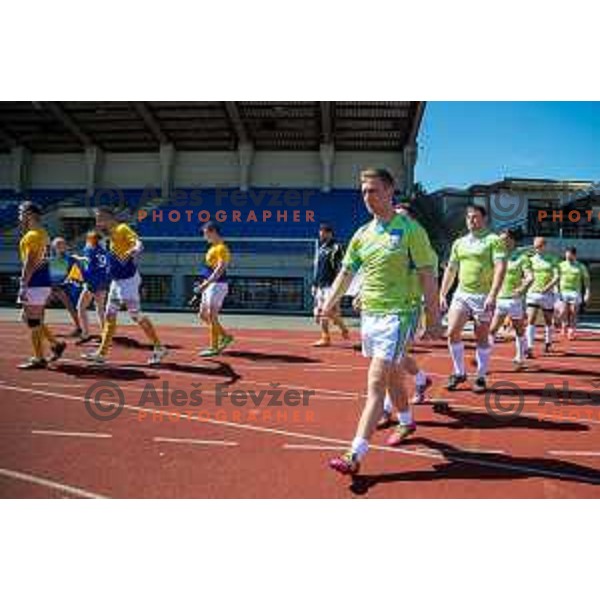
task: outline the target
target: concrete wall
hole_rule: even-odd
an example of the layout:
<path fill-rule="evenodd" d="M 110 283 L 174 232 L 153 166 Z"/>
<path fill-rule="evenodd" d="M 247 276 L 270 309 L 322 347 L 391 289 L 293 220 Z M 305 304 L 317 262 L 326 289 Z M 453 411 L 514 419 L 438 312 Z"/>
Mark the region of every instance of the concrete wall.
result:
<path fill-rule="evenodd" d="M 161 179 L 160 158 L 158 153 L 108 153 L 104 155 L 103 166 L 101 170 L 99 187 L 143 188 L 147 186 L 159 187 Z"/>
<path fill-rule="evenodd" d="M 318 188 L 322 186 L 322 168 L 319 152 L 255 152 L 250 177 L 252 187 L 287 187 Z M 174 186 L 183 188 L 198 187 L 238 187 L 240 183 L 239 159 L 237 152 L 176 152 L 174 164 Z M 161 182 L 161 170 L 159 153 L 104 153 L 96 187 L 101 188 L 118 186 L 123 188 L 138 189 L 148 186 L 159 187 Z M 86 189 L 86 166 L 84 153 L 64 154 L 33 154 L 31 158 L 30 181 L 28 188 L 34 189 Z M 333 168 L 333 187 L 348 189 L 358 186 L 358 175 L 362 169 L 371 166 L 381 166 L 391 170 L 401 186 L 405 180 L 402 152 L 336 152 Z M 12 188 L 11 154 L 0 154 L 0 188 Z"/>
<path fill-rule="evenodd" d="M 251 180 L 251 185 L 259 187 L 293 187 L 316 188 L 321 187 L 321 166 L 319 153 L 314 152 L 257 152 L 254 157 Z"/>
<path fill-rule="evenodd" d="M 358 184 L 360 171 L 366 168 L 373 167 L 381 167 L 386 168 L 391 171 L 396 178 L 398 187 L 401 188 L 404 183 L 404 166 L 402 153 L 388 152 L 336 152 L 333 179 L 333 187 L 344 188 L 355 188 Z"/>
<path fill-rule="evenodd" d="M 64 154 L 34 154 L 31 156 L 30 177 L 30 188 L 35 189 L 83 189 L 86 185 L 86 177 L 85 160 L 83 154 L 69 153 Z"/>
<path fill-rule="evenodd" d="M 205 187 L 237 187 L 239 183 L 239 167 L 238 154 L 234 152 L 178 152 L 175 158 L 174 178 L 176 187 L 188 188 Z"/>

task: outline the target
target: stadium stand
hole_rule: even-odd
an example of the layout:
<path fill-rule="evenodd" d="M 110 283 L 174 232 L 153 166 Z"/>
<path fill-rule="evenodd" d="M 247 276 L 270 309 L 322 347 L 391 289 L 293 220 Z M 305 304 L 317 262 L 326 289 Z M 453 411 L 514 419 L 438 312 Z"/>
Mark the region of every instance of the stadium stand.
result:
<path fill-rule="evenodd" d="M 362 167 L 385 166 L 396 175 L 400 193 L 412 189 L 417 139 L 425 102 L 0 102 L 0 220 L 3 235 L 0 244 L 0 298 L 12 303 L 18 263 L 16 252 L 16 205 L 26 197 L 44 206 L 44 221 L 51 235 L 63 234 L 77 248 L 83 232 L 93 224 L 92 207 L 106 204 L 122 208 L 122 216 L 138 230 L 145 242 L 143 265 L 145 302 L 152 308 L 184 308 L 206 246 L 199 235 L 201 223 L 209 217 L 218 221 L 226 213 L 222 228 L 235 256 L 231 271 L 232 291 L 225 306 L 233 310 L 309 311 L 315 241 L 320 221 L 332 223 L 341 242 L 347 242 L 352 232 L 368 218 L 357 190 L 357 175 Z M 248 218 L 253 210 L 257 220 Z"/>

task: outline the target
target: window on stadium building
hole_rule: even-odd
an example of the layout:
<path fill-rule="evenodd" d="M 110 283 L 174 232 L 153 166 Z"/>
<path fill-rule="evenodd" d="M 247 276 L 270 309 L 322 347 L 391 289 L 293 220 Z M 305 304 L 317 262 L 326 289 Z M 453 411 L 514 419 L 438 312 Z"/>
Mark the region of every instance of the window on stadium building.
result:
<path fill-rule="evenodd" d="M 17 296 L 19 288 L 19 273 L 0 273 L 0 304 L 14 306 Z"/>
<path fill-rule="evenodd" d="M 567 238 L 600 238 L 600 223 L 598 216 L 600 213 L 600 207 L 592 205 L 591 201 L 587 199 L 569 205 L 564 207 L 563 226 L 562 237 Z M 570 213 L 577 216 L 569 218 Z"/>
<path fill-rule="evenodd" d="M 173 278 L 171 275 L 148 275 L 144 274 L 141 289 L 141 296 L 142 302 L 149 304 L 162 305 L 169 305 L 171 301 L 172 284 Z"/>
<path fill-rule="evenodd" d="M 225 302 L 225 308 L 248 310 L 273 310 L 300 311 L 304 309 L 305 292 L 303 279 L 299 278 L 241 277 L 232 277 L 229 282 L 230 290 Z"/>
<path fill-rule="evenodd" d="M 552 211 L 556 210 L 560 210 L 560 204 L 559 200 L 535 199 L 529 199 L 528 204 L 528 212 L 527 235 L 533 237 L 537 236 L 552 237 L 560 237 L 561 226 L 561 222 L 554 222 L 552 218 Z M 548 217 L 542 220 L 539 219 L 540 211 L 547 211 Z"/>

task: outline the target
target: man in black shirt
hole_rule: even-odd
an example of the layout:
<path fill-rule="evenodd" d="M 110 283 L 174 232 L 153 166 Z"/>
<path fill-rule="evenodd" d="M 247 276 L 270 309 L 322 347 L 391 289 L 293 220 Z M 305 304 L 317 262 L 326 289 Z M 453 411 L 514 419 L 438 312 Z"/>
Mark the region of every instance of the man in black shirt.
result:
<path fill-rule="evenodd" d="M 312 291 L 314 298 L 315 317 L 321 328 L 321 337 L 313 346 L 318 347 L 327 347 L 331 345 L 329 318 L 339 327 L 345 340 L 349 340 L 350 334 L 340 315 L 339 305 L 334 315 L 327 318 L 320 317 L 321 310 L 329 294 L 331 287 L 341 268 L 344 252 L 343 246 L 335 241 L 333 228 L 327 224 L 322 224 L 319 231 L 319 247 L 315 259 L 315 271 Z"/>

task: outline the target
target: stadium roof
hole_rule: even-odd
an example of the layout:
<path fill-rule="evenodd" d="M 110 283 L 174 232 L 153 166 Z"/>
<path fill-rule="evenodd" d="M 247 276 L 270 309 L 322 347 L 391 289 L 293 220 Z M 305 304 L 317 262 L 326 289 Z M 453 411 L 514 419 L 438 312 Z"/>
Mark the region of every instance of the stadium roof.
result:
<path fill-rule="evenodd" d="M 204 151 L 235 150 L 240 143 L 252 143 L 257 150 L 319 150 L 320 144 L 333 142 L 338 150 L 396 151 L 415 141 L 423 114 L 424 102 L 232 102 L 82 102 L 70 101 L 56 102 L 33 102 L 0 102 L 0 152 L 9 152 L 13 147 L 23 146 L 34 152 L 80 152 L 84 147 L 94 145 L 111 152 L 156 151 L 161 144 L 173 143 L 176 149 Z"/>
<path fill-rule="evenodd" d="M 500 181 L 489 184 L 476 184 L 468 188 L 469 192 L 474 194 L 491 192 L 503 189 L 519 189 L 545 191 L 584 190 L 590 190 L 593 184 L 592 180 L 560 180 L 537 178 L 516 178 L 508 177 Z"/>

